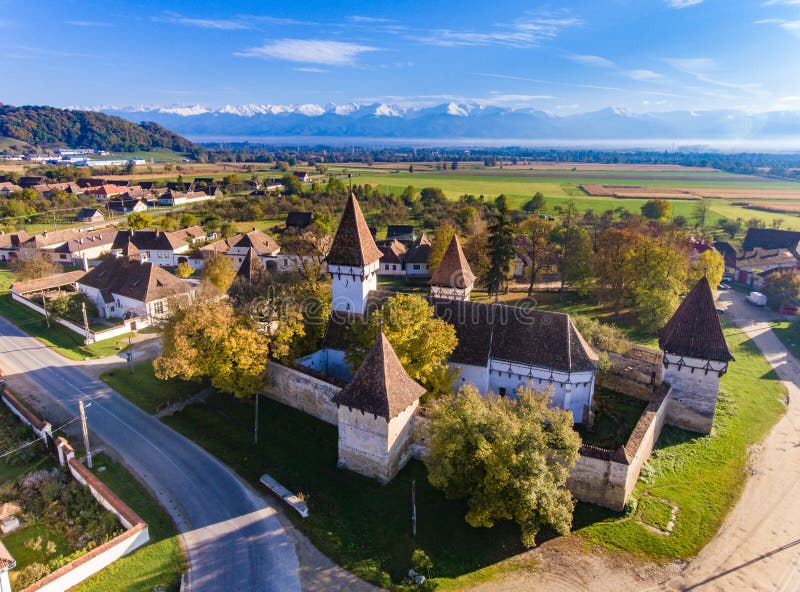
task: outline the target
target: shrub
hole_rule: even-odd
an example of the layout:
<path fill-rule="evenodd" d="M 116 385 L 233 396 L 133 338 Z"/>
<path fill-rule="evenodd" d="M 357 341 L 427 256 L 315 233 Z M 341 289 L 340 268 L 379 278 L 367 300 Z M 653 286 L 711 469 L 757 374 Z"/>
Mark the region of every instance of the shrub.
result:
<path fill-rule="evenodd" d="M 31 585 L 43 578 L 49 573 L 48 569 L 44 564 L 36 562 L 29 565 L 17 574 L 15 585 L 16 589 L 22 589 Z"/>

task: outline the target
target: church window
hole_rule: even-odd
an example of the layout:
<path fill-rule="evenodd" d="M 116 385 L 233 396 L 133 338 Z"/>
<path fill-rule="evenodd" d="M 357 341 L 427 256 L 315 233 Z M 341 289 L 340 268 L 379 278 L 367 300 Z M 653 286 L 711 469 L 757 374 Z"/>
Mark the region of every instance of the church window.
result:
<path fill-rule="evenodd" d="M 504 387 L 500 387 L 499 390 L 499 396 L 502 397 L 506 397 L 507 391 L 508 390 Z"/>

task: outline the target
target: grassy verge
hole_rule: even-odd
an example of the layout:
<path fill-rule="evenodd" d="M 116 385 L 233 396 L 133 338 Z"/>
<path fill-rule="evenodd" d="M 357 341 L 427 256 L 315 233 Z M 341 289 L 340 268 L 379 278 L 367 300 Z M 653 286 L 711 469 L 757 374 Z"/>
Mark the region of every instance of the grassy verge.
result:
<path fill-rule="evenodd" d="M 151 360 L 146 360 L 133 364 L 133 373 L 126 367 L 120 367 L 102 374 L 101 379 L 149 414 L 154 414 L 163 407 L 171 403 L 190 397 L 202 389 L 203 385 L 193 382 L 177 380 L 164 381 L 155 377 Z"/>
<path fill-rule="evenodd" d="M 795 320 L 772 321 L 772 329 L 775 334 L 783 344 L 796 358 L 800 359 L 800 326 Z"/>
<path fill-rule="evenodd" d="M 14 273 L 6 268 L 0 268 L 0 315 L 43 343 L 69 359 L 76 360 L 108 356 L 116 353 L 127 346 L 129 336 L 125 335 L 85 346 L 82 337 L 60 325 L 54 323 L 48 328 L 42 315 L 13 300 L 10 293 L 10 286 L 14 280 Z"/>
<path fill-rule="evenodd" d="M 647 497 L 664 499 L 680 507 L 673 533 L 668 538 L 651 532 L 635 521 L 611 517 L 583 528 L 579 531 L 587 540 L 613 548 L 648 554 L 653 557 L 667 559 L 688 557 L 696 553 L 713 537 L 727 513 L 738 500 L 746 480 L 747 448 L 763 439 L 770 429 L 785 411 L 782 386 L 755 344 L 737 328 L 729 325 L 725 328 L 727 340 L 736 358 L 724 377 L 712 435 L 704 437 L 671 427 L 664 429 L 651 459 L 644 467 L 634 495 L 641 499 Z"/>
<path fill-rule="evenodd" d="M 71 590 L 73 592 L 92 592 L 100 590 L 107 592 L 150 592 L 159 586 L 171 592 L 177 592 L 184 567 L 184 559 L 173 523 L 158 503 L 122 466 L 102 454 L 95 458 L 95 473 L 99 467 L 105 467 L 104 471 L 97 474 L 112 490 L 149 524 L 150 543 L 123 557 Z"/>

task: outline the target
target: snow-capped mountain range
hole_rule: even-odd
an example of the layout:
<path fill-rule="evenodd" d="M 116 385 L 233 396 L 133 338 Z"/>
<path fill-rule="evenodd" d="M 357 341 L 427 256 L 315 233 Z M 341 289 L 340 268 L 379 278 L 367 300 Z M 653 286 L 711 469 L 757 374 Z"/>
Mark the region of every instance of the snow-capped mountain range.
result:
<path fill-rule="evenodd" d="M 694 139 L 767 141 L 781 139 L 800 139 L 800 111 L 781 111 L 754 113 L 731 110 L 636 113 L 615 108 L 570 115 L 558 115 L 531 108 L 512 109 L 503 107 L 450 102 L 434 106 L 409 108 L 380 103 L 334 105 L 303 104 L 291 105 L 263 104 L 228 105 L 217 109 L 199 105 L 159 107 L 147 106 L 122 107 L 106 105 L 94 107 L 69 107 L 99 111 L 137 122 L 154 121 L 186 137 L 199 139 L 256 138 L 295 136 L 450 140 L 469 139 L 502 139 L 571 141 L 612 140 L 690 140 Z"/>

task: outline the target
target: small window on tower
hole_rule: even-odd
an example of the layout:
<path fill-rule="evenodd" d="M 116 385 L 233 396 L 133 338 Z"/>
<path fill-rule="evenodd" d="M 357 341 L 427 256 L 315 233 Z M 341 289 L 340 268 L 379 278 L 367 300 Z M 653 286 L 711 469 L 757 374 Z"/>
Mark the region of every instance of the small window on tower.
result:
<path fill-rule="evenodd" d="M 505 387 L 500 387 L 499 390 L 499 396 L 502 397 L 506 397 L 507 391 Z"/>

